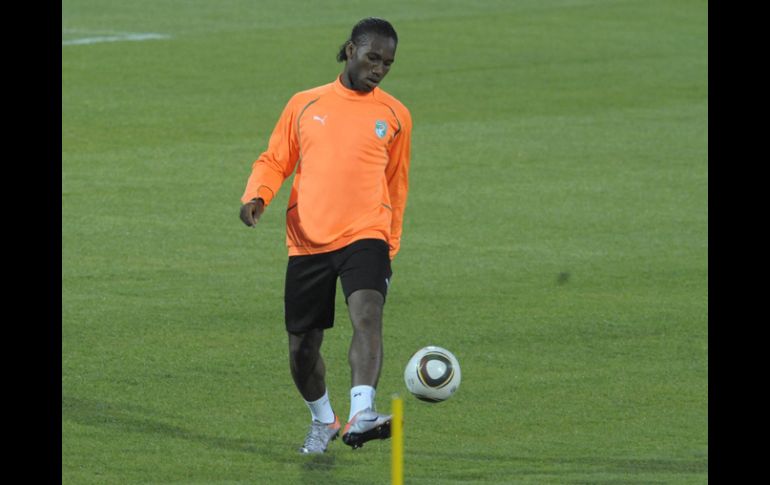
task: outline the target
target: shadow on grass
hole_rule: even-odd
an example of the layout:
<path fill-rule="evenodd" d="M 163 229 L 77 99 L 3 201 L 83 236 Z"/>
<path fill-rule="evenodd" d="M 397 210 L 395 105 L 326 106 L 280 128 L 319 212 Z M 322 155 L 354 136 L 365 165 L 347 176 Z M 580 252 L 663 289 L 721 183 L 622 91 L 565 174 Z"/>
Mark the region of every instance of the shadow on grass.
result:
<path fill-rule="evenodd" d="M 62 396 L 62 421 L 67 420 L 83 425 L 94 426 L 111 430 L 117 433 L 143 433 L 163 438 L 174 438 L 202 444 L 208 447 L 241 453 L 256 454 L 277 463 L 298 466 L 303 478 L 301 483 L 335 483 L 334 474 L 336 467 L 336 457 L 334 453 L 327 453 L 322 455 L 300 456 L 295 448 L 288 446 L 284 443 L 274 443 L 260 434 L 258 442 L 250 439 L 210 436 L 175 425 L 168 424 L 146 417 L 153 412 L 145 407 L 127 404 L 116 404 L 94 400 Z"/>
<path fill-rule="evenodd" d="M 618 483 L 630 484 L 661 483 L 644 479 L 658 475 L 699 475 L 708 473 L 708 457 L 694 458 L 689 460 L 618 458 L 594 456 L 561 458 L 526 456 L 513 456 L 495 452 L 483 453 L 465 452 L 458 450 L 444 452 L 410 449 L 405 463 L 407 467 L 423 463 L 452 463 L 456 465 L 445 470 L 447 479 L 466 481 L 483 481 L 504 476 L 511 478 L 542 475 L 582 475 L 599 473 L 624 476 L 623 480 L 610 478 L 586 481 L 571 479 L 563 482 L 573 484 L 592 483 L 608 485 Z M 117 432 L 143 433 L 165 438 L 174 438 L 202 444 L 208 447 L 241 453 L 258 454 L 274 462 L 296 465 L 300 464 L 304 483 L 333 483 L 338 466 L 336 453 L 348 451 L 338 445 L 338 449 L 326 454 L 298 458 L 297 452 L 285 443 L 273 443 L 263 436 L 259 436 L 259 442 L 244 438 L 232 438 L 207 435 L 147 417 L 153 411 L 140 406 L 121 404 L 117 405 L 101 401 L 62 396 L 62 419 L 85 425 L 111 429 Z"/>
<path fill-rule="evenodd" d="M 333 474 L 336 462 L 336 456 L 327 452 L 326 454 L 303 457 L 307 460 L 302 464 L 301 470 L 303 476 L 302 483 L 334 483 Z"/>
<path fill-rule="evenodd" d="M 81 424 L 114 429 L 121 432 L 134 432 L 151 434 L 197 442 L 210 447 L 245 453 L 259 453 L 264 455 L 269 454 L 271 448 L 268 443 L 256 444 L 253 440 L 211 436 L 194 432 L 181 427 L 164 423 L 141 416 L 152 413 L 148 409 L 137 406 L 125 405 L 117 405 L 99 401 L 62 396 L 62 420 L 69 420 Z"/>

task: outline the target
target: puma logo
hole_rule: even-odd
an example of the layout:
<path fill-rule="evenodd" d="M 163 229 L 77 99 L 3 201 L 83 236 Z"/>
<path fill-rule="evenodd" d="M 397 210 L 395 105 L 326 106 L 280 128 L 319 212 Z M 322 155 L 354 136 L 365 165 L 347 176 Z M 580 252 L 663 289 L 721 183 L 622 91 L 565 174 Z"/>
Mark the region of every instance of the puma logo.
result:
<path fill-rule="evenodd" d="M 319 115 L 315 115 L 314 114 L 313 119 L 320 122 L 321 124 L 325 126 L 325 122 L 328 115 L 324 115 L 323 117 L 317 116 Z"/>

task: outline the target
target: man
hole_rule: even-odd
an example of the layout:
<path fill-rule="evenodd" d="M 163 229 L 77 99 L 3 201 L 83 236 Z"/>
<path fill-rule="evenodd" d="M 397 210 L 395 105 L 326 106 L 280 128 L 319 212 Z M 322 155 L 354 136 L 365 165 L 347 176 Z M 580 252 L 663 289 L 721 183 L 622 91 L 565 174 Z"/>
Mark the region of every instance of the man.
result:
<path fill-rule="evenodd" d="M 374 398 L 383 360 L 382 314 L 391 275 L 391 260 L 399 252 L 404 208 L 407 197 L 412 122 L 410 113 L 402 103 L 378 87 L 394 63 L 398 37 L 390 22 L 376 18 L 366 18 L 357 23 L 336 57 L 346 65 L 335 82 L 295 94 L 287 104 L 271 136 L 267 150 L 255 161 L 242 198 L 240 217 L 247 226 L 254 227 L 284 181 L 296 170 L 286 213 L 287 244 L 289 256 L 285 286 L 285 323 L 288 334 L 290 369 L 294 382 L 311 413 L 311 425 L 300 453 L 324 453 L 330 441 L 338 436 L 341 425 L 331 406 L 325 382 L 325 366 L 320 351 L 325 330 L 333 326 L 336 282 L 340 279 L 353 329 L 348 358 L 351 371 L 350 410 L 342 441 L 354 449 L 370 440 L 390 438 L 390 417 L 375 412 Z"/>

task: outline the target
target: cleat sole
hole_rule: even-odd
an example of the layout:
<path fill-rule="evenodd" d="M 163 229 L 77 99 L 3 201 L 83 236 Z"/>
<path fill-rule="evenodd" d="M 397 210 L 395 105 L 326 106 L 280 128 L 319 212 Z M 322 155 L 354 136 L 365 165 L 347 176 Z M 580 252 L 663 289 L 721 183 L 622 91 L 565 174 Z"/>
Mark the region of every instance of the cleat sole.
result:
<path fill-rule="evenodd" d="M 344 443 L 352 447 L 352 449 L 357 449 L 362 447 L 364 443 L 376 439 L 387 439 L 391 437 L 391 423 L 389 421 L 381 425 L 363 433 L 348 433 L 343 435 L 342 439 Z"/>

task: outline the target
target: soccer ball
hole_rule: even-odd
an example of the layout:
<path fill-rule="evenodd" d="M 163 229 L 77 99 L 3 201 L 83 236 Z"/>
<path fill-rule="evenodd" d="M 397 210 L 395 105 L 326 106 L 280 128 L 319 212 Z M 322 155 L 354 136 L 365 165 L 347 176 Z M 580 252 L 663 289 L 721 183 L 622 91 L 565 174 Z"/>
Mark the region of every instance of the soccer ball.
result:
<path fill-rule="evenodd" d="M 410 393 L 421 400 L 434 403 L 444 401 L 451 397 L 457 390 L 461 381 L 461 372 L 458 360 L 452 353 L 442 347 L 434 346 L 427 346 L 420 349 L 412 355 L 404 371 L 404 378 L 406 386 Z"/>

